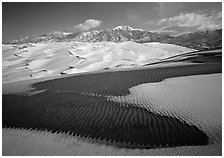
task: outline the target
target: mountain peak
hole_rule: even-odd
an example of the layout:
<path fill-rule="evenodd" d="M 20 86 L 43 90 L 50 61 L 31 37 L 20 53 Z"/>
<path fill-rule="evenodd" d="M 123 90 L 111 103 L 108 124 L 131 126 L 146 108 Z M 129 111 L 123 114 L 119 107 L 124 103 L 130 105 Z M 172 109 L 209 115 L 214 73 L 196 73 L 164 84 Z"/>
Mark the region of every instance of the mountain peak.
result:
<path fill-rule="evenodd" d="M 112 29 L 114 30 L 123 30 L 130 31 L 134 30 L 138 30 L 140 29 L 135 29 L 129 26 L 116 26 L 116 27 Z"/>
<path fill-rule="evenodd" d="M 73 33 L 70 32 L 65 32 L 57 31 L 56 31 L 49 32 L 49 35 L 68 35 Z"/>

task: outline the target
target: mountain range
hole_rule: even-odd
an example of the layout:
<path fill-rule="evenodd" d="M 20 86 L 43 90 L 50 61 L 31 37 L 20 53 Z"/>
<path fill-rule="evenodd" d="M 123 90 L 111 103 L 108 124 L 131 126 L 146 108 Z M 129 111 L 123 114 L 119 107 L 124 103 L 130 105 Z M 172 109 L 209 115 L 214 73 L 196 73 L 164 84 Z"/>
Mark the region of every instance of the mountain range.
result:
<path fill-rule="evenodd" d="M 194 49 L 201 50 L 207 50 L 221 48 L 222 46 L 222 29 L 211 31 L 195 32 L 193 33 L 183 34 L 176 37 L 168 35 L 164 33 L 147 31 L 140 29 L 135 29 L 129 26 L 118 26 L 112 29 L 106 29 L 99 31 L 79 32 L 73 33 L 57 31 L 54 31 L 47 34 L 37 35 L 23 38 L 10 41 L 5 44 L 21 44 L 25 43 L 60 42 L 68 42 L 72 41 L 89 42 L 114 42 L 118 43 L 121 42 L 132 41 L 138 43 L 143 43 L 156 42 L 172 44 L 178 45 Z"/>

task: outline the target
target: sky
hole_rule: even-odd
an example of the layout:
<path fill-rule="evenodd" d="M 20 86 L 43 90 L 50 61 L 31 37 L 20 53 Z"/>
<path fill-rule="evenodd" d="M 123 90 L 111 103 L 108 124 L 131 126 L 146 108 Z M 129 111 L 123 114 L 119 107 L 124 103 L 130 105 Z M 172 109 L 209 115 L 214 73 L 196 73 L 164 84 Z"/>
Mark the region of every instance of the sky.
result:
<path fill-rule="evenodd" d="M 76 32 L 81 31 L 98 30 L 115 27 L 119 25 L 127 25 L 132 27 L 155 32 L 163 32 L 175 36 L 185 33 L 198 31 L 213 30 L 222 28 L 222 6 L 221 2 L 63 2 L 16 2 L 2 2 L 2 36 L 3 42 L 18 38 L 23 38 L 27 36 L 38 35 L 55 31 Z"/>

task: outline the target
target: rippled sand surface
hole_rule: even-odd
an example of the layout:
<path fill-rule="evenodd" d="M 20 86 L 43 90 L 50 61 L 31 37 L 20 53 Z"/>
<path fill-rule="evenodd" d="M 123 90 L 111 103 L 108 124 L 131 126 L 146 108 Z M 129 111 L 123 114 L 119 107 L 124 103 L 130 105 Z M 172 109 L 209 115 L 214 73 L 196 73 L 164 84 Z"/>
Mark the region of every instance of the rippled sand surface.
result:
<path fill-rule="evenodd" d="M 218 74 L 202 75 L 194 76 L 182 77 L 167 79 L 161 82 L 155 83 L 148 83 L 139 85 L 131 88 L 130 90 L 130 94 L 126 96 L 110 97 L 108 98 L 113 101 L 131 103 L 131 105 L 138 106 L 145 108 L 154 113 L 157 113 L 161 115 L 166 116 L 174 117 L 187 122 L 190 124 L 195 125 L 203 131 L 209 136 L 211 143 L 221 144 L 222 136 L 222 87 L 221 83 L 222 79 L 222 74 Z"/>
<path fill-rule="evenodd" d="M 221 64 L 211 63 L 209 64 L 200 64 L 192 65 L 129 71 L 119 72 L 112 72 L 84 75 L 70 77 L 46 81 L 33 84 L 30 90 L 22 93 L 8 94 L 3 94 L 3 109 L 4 147 L 5 155 L 9 154 L 18 153 L 20 150 L 27 153 L 26 149 L 45 139 L 45 135 L 42 140 L 40 135 L 48 134 L 50 130 L 54 135 L 49 134 L 48 141 L 43 144 L 50 146 L 51 140 L 54 136 L 58 137 L 57 133 L 69 133 L 69 137 L 80 138 L 85 142 L 87 140 L 95 140 L 101 143 L 100 147 L 104 147 L 105 153 L 100 152 L 94 154 L 91 150 L 94 143 L 89 146 L 89 142 L 87 143 L 88 151 L 94 155 L 172 155 L 221 155 L 221 111 L 221 92 L 220 88 L 221 81 L 220 77 L 221 69 Z M 20 130 L 13 130 L 23 128 L 23 133 L 27 135 L 35 133 L 36 137 L 29 136 L 25 138 L 20 137 Z M 33 140 L 34 144 L 19 147 L 16 142 L 21 142 L 26 145 L 29 140 Z M 71 150 L 67 148 L 69 151 L 63 155 L 72 155 L 78 148 Z M 67 142 L 66 140 L 58 144 L 63 149 Z M 57 150 L 57 144 L 53 149 L 51 150 Z M 10 145 L 18 146 L 13 149 Z M 213 108 L 209 104 L 215 104 Z M 42 130 L 46 132 L 35 132 Z M 26 131 L 31 128 L 33 131 Z M 208 115 L 204 114 L 208 111 Z M 19 139 L 19 141 L 12 141 Z M 50 155 L 50 149 L 48 155 Z"/>
<path fill-rule="evenodd" d="M 3 85 L 3 101 L 2 105 L 3 115 L 3 155 L 221 155 L 221 75 L 222 69 L 221 50 L 198 52 L 193 52 L 182 54 L 183 49 L 168 45 L 153 43 L 139 46 L 123 43 L 118 46 L 107 43 L 92 45 L 79 44 L 72 46 L 73 43 L 63 45 L 62 42 L 61 47 L 53 45 L 44 45 L 5 46 L 3 50 L 4 61 L 3 66 L 5 78 L 8 83 Z M 108 66 L 108 60 L 111 68 L 119 68 L 115 71 L 108 70 L 97 73 L 87 73 L 80 75 L 73 75 L 63 78 L 61 73 L 58 77 L 58 72 L 73 73 L 83 72 L 84 68 L 89 71 L 94 67 Z M 141 68 L 133 68 L 126 71 L 118 67 L 126 68 L 120 63 L 126 62 L 126 53 L 130 54 L 130 60 L 145 65 Z M 177 55 L 159 60 L 150 60 L 155 56 L 166 57 L 168 50 Z M 111 50 L 115 51 L 119 58 L 114 59 L 114 54 Z M 153 50 L 154 54 L 147 54 L 146 50 Z M 58 62 L 63 65 L 59 70 L 57 66 Z M 103 56 L 104 62 L 99 58 Z M 138 58 L 133 57 L 138 54 Z M 23 80 L 18 82 L 11 81 Z"/>

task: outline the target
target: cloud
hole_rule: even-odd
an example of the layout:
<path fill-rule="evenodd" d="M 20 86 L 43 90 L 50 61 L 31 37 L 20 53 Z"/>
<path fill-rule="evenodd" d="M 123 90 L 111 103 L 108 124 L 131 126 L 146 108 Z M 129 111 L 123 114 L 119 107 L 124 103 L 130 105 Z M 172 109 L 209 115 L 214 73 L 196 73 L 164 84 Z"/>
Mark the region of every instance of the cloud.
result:
<path fill-rule="evenodd" d="M 210 30 L 217 29 L 221 27 L 221 19 L 219 16 L 219 14 L 215 15 L 206 16 L 206 14 L 192 13 L 187 13 L 185 14 L 181 13 L 180 15 L 169 18 L 162 19 L 158 21 L 158 25 L 161 26 L 172 27 L 170 26 L 188 27 L 197 27 L 198 30 Z"/>
<path fill-rule="evenodd" d="M 174 2 L 155 2 L 149 3 L 145 2 L 147 3 L 141 3 L 144 4 L 140 7 L 142 8 L 129 8 L 125 10 L 128 20 L 135 22 L 144 22 L 150 18 L 152 19 L 157 18 L 163 18 L 173 16 L 180 12 L 184 7 L 183 3 Z"/>
<path fill-rule="evenodd" d="M 88 31 L 89 29 L 99 27 L 102 23 L 102 21 L 100 20 L 93 19 L 89 19 L 85 21 L 85 22 L 75 26 L 69 29 L 70 30 L 74 32 L 79 32 Z"/>
<path fill-rule="evenodd" d="M 175 14 L 181 10 L 184 6 L 183 3 L 173 2 L 159 2 L 158 5 L 158 7 L 154 8 L 155 9 L 153 10 L 157 12 L 157 16 L 160 17 L 164 17 L 171 16 Z"/>
<path fill-rule="evenodd" d="M 222 28 L 222 15 L 221 11 L 219 12 L 213 11 L 209 13 L 200 13 L 202 12 L 195 13 L 182 13 L 176 16 L 165 18 L 158 20 L 147 21 L 146 24 L 153 29 L 155 30 L 153 31 L 158 31 L 162 32 L 164 31 L 169 32 L 167 31 L 179 33 L 179 34 L 182 32 L 191 32 L 198 31 L 213 30 Z M 176 32 L 174 28 L 178 28 L 178 30 Z"/>

